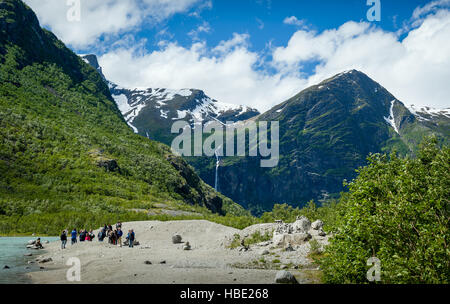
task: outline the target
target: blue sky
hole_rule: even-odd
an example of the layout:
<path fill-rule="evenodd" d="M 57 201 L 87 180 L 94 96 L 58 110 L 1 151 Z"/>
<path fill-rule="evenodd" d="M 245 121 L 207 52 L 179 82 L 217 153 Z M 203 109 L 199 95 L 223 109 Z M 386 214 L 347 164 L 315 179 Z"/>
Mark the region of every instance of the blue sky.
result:
<path fill-rule="evenodd" d="M 187 34 L 201 25 L 204 21 L 208 22 L 211 29 L 209 33 L 201 33 L 200 37 L 205 40 L 211 45 L 215 45 L 222 40 L 229 39 L 234 32 L 241 33 L 249 33 L 251 37 L 251 47 L 255 50 L 264 49 L 270 40 L 276 45 L 284 45 L 296 30 L 295 26 L 282 23 L 287 16 L 295 16 L 301 20 L 305 20 L 306 25 L 313 30 L 322 31 L 331 28 L 335 28 L 351 20 L 358 22 L 365 19 L 368 8 L 365 0 L 346 0 L 342 1 L 332 0 L 278 0 L 274 1 L 236 0 L 230 1 L 213 1 L 212 8 L 203 10 L 200 18 L 179 14 L 153 28 L 149 25 L 139 33 L 139 37 L 146 37 L 151 42 L 156 43 L 159 37 L 155 37 L 156 33 L 166 27 L 174 35 L 173 39 L 177 41 L 182 45 L 187 46 L 192 43 L 192 39 Z M 400 29 L 403 22 L 409 20 L 415 8 L 428 2 L 423 0 L 381 0 L 382 14 L 381 22 L 376 22 L 378 26 L 390 31 L 396 31 Z M 153 47 L 150 42 L 148 48 Z"/>
<path fill-rule="evenodd" d="M 125 87 L 166 87 L 174 89 L 195 88 L 204 90 L 210 97 L 229 103 L 249 105 L 263 111 L 289 98 L 301 90 L 347 69 L 359 69 L 384 86 L 407 105 L 427 105 L 441 108 L 450 106 L 448 80 L 450 76 L 450 0 L 381 0 L 381 21 L 368 22 L 366 15 L 370 8 L 364 0 L 127 0 L 71 0 L 79 5 L 79 20 L 69 20 L 68 13 L 73 7 L 60 0 L 24 0 L 35 10 L 42 25 L 51 30 L 78 54 L 96 53 L 107 78 Z"/>

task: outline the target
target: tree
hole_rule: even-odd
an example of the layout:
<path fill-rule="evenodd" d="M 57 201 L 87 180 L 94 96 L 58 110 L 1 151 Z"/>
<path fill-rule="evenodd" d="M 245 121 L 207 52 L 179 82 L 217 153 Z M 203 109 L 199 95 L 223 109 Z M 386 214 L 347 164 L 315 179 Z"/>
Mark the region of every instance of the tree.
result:
<path fill-rule="evenodd" d="M 427 138 L 421 145 L 417 159 L 398 158 L 394 152 L 390 156 L 375 154 L 369 156 L 369 165 L 358 170 L 359 176 L 348 185 L 350 193 L 343 197 L 341 202 L 343 213 L 338 219 L 336 234 L 326 249 L 326 255 L 321 261 L 325 281 L 331 283 L 366 283 L 367 261 L 370 257 L 377 257 L 381 262 L 381 283 L 448 283 L 450 276 L 449 222 L 450 174 L 450 148 L 446 146 L 440 149 L 435 138 Z"/>

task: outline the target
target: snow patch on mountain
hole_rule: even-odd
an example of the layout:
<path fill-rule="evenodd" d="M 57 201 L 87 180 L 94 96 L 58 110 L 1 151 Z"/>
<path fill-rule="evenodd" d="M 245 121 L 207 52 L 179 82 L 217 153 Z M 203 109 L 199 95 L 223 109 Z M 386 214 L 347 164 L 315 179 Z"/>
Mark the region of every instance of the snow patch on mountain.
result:
<path fill-rule="evenodd" d="M 389 124 L 394 128 L 395 132 L 399 134 L 399 131 L 395 121 L 395 117 L 393 112 L 393 108 L 396 100 L 392 100 L 391 103 L 390 110 L 389 115 L 390 113 L 389 117 L 384 117 L 384 118 L 388 124 Z"/>
<path fill-rule="evenodd" d="M 426 106 L 420 106 L 410 105 L 408 108 L 416 117 L 419 120 L 424 121 L 428 121 L 432 119 L 430 118 L 436 117 L 443 116 L 447 118 L 450 118 L 450 108 L 442 109 L 433 108 Z"/>

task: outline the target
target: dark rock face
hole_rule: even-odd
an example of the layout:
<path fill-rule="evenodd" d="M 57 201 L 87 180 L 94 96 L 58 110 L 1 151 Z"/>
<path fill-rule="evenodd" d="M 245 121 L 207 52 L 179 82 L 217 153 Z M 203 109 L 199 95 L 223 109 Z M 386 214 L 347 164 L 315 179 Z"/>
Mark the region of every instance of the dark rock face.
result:
<path fill-rule="evenodd" d="M 118 165 L 116 160 L 112 159 L 100 159 L 96 162 L 99 167 L 103 167 L 106 171 L 111 172 L 119 171 L 120 169 Z"/>
<path fill-rule="evenodd" d="M 214 213 L 224 214 L 222 208 L 223 202 L 222 198 L 215 194 L 209 186 L 203 184 L 200 179 L 197 175 L 194 170 L 185 160 L 179 157 L 171 155 L 167 157 L 167 159 L 186 181 L 186 183 L 177 185 L 175 191 L 185 197 L 185 201 L 191 204 L 199 204 L 204 205 Z"/>

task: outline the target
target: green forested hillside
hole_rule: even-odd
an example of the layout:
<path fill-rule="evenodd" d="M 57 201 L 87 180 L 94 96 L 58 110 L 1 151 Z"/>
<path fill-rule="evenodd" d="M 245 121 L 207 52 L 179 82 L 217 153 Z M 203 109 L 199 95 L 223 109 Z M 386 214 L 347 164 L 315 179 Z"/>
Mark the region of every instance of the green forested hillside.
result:
<path fill-rule="evenodd" d="M 138 219 L 147 218 L 146 213 L 135 211 L 149 209 L 161 203 L 171 208 L 193 210 L 202 213 L 214 212 L 223 214 L 230 210 L 240 213 L 242 209 L 201 181 L 189 166 L 183 160 L 172 155 L 168 147 L 134 134 L 124 121 L 99 74 L 70 50 L 50 32 L 40 28 L 36 15 L 20 0 L 0 0 L 0 233 L 19 232 L 55 233 L 57 229 L 75 225 L 99 225 L 106 221 Z"/>

